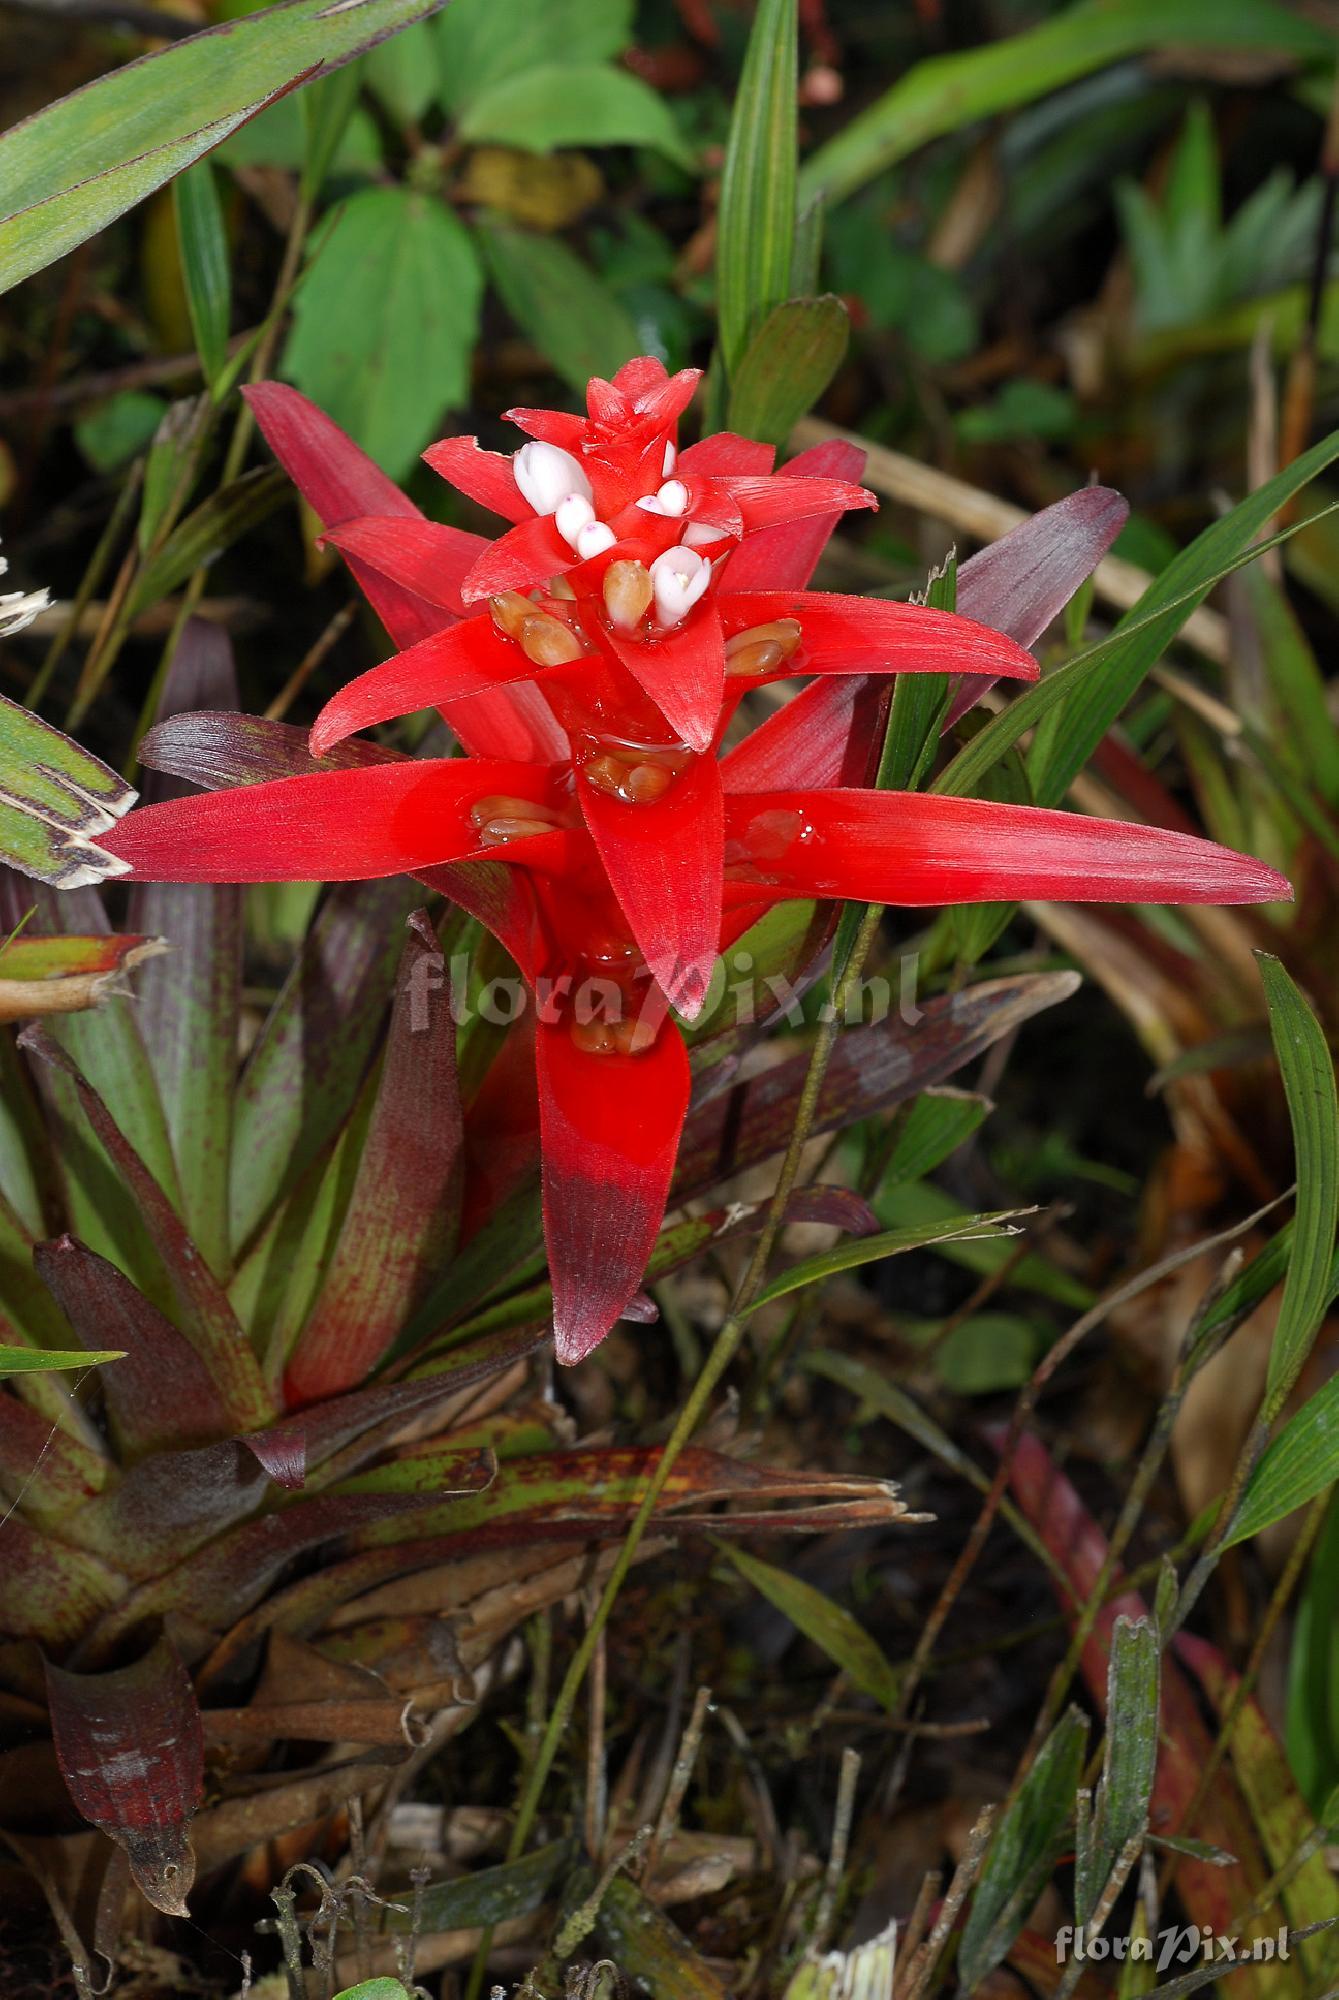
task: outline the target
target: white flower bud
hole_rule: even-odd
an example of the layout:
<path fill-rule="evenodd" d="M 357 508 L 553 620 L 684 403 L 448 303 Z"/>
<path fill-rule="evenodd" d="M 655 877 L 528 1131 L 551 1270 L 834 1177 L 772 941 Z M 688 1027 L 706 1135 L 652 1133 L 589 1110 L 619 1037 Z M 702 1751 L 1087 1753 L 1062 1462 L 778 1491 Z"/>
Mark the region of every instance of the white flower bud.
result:
<path fill-rule="evenodd" d="M 590 500 L 581 494 L 573 492 L 559 502 L 553 517 L 559 533 L 575 551 L 578 546 L 578 538 L 582 530 L 594 521 L 594 510 Z"/>
<path fill-rule="evenodd" d="M 690 521 L 685 529 L 682 539 L 683 546 L 694 548 L 717 542 L 724 538 L 725 531 L 720 528 L 704 522 Z"/>
<path fill-rule="evenodd" d="M 581 528 L 575 541 L 575 551 L 582 561 L 587 561 L 615 545 L 616 537 L 612 529 L 604 522 L 592 520 Z"/>
<path fill-rule="evenodd" d="M 687 487 L 679 480 L 670 480 L 662 484 L 656 497 L 662 513 L 670 517 L 676 517 L 683 514 L 688 504 L 689 495 Z"/>
<path fill-rule="evenodd" d="M 575 494 L 593 502 L 593 493 L 589 480 L 577 460 L 568 452 L 547 442 L 531 440 L 513 455 L 513 474 L 520 493 L 538 515 L 553 515 L 563 500 Z"/>
<path fill-rule="evenodd" d="M 678 456 L 676 447 L 673 442 L 667 440 L 664 449 L 662 464 L 662 478 L 668 478 L 675 468 Z"/>
<path fill-rule="evenodd" d="M 712 576 L 711 565 L 695 551 L 681 545 L 662 552 L 650 566 L 657 616 L 662 626 L 669 627 L 678 623 L 706 591 Z"/>

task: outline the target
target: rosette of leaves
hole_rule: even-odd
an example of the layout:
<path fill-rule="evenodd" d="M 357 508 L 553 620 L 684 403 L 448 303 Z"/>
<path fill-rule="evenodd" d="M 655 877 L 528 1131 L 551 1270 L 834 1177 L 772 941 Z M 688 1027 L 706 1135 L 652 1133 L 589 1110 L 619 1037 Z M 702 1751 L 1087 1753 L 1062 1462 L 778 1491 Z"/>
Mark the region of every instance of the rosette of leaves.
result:
<path fill-rule="evenodd" d="M 180 1914 L 196 1877 L 221 1880 L 247 1851 L 287 1834 L 308 1842 L 353 1798 L 375 1802 L 432 1719 L 434 1745 L 477 1716 L 516 1625 L 610 1561 L 657 1461 L 655 1449 L 581 1442 L 545 1386 L 550 1314 L 534 1153 L 507 1123 L 507 1077 L 527 1030 L 483 1018 L 479 993 L 502 969 L 473 921 L 402 880 L 262 894 L 215 885 L 135 886 L 125 912 L 132 933 L 169 946 L 133 971 L 136 998 L 6 1028 L 0 1047 L 0 1344 L 122 1357 L 71 1375 L 23 1369 L 1 1385 L 0 1821 L 80 1935 L 114 1937 L 127 1894 Z M 761 1209 L 711 1195 L 725 1178 L 784 1150 L 808 1057 L 797 1053 L 746 1086 L 725 1089 L 758 1027 L 740 986 L 696 1042 L 697 1094 L 648 1284 L 763 1219 Z M 886 1022 L 843 1034 L 814 1123 L 829 1132 L 938 1082 L 1073 984 L 1042 976 L 998 981 L 926 1006 L 914 1030 Z M 720 1436 L 681 1455 L 661 1503 L 664 1532 L 803 1530 L 895 1519 L 902 1509 L 886 1484 L 745 1463 Z M 228 650 L 217 626 L 188 624 L 146 758 L 239 783 L 306 756 L 303 733 L 234 714 Z M 57 958 L 78 938 L 119 959 L 101 888 L 60 891 L 12 872 L 2 882 L 0 921 Z M 807 906 L 752 939 L 758 1016 L 765 1017 L 769 976 L 802 980 L 826 931 Z M 797 1196 L 793 1213 L 863 1233 L 877 1224 L 857 1198 L 826 1188 Z"/>

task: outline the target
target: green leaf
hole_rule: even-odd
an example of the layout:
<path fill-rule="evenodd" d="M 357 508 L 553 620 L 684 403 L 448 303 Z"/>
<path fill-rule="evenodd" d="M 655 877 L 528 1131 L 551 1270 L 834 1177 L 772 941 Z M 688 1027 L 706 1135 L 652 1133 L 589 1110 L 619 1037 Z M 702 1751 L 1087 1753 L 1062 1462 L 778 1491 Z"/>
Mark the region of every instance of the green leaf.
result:
<path fill-rule="evenodd" d="M 109 830 L 137 795 L 116 773 L 59 731 L 19 705 L 0 696 L 0 859 L 48 885 L 68 888 L 125 872 L 122 865 L 96 845 L 96 836 Z"/>
<path fill-rule="evenodd" d="M 1236 0 L 1228 7 L 1213 0 L 1085 0 L 1030 30 L 917 64 L 810 158 L 800 179 L 801 200 L 823 193 L 833 203 L 935 138 L 1045 96 L 1116 61 L 1170 44 L 1218 50 L 1263 49 L 1273 56 L 1333 56 L 1332 36 L 1320 22 L 1313 24 L 1272 0 Z"/>
<path fill-rule="evenodd" d="M 849 1612 L 806 1581 L 731 1544 L 714 1542 L 718 1554 L 727 1559 L 754 1588 L 795 1625 L 800 1632 L 826 1653 L 857 1688 L 873 1697 L 891 1712 L 900 1698 L 901 1677 L 869 1633 Z"/>
<path fill-rule="evenodd" d="M 728 374 L 734 377 L 754 328 L 791 294 L 796 225 L 797 127 L 797 0 L 759 0 L 736 96 L 723 171 L 718 221 L 716 280 L 719 336 Z"/>
<path fill-rule="evenodd" d="M 545 65 L 598 63 L 619 54 L 633 38 L 633 0 L 546 0 L 539 6 L 532 0 L 452 0 L 434 22 L 442 93 L 449 108 L 456 112 L 502 81 Z"/>
<path fill-rule="evenodd" d="M 929 1174 L 973 1135 L 993 1107 L 986 1097 L 943 1085 L 916 1098 L 900 1125 L 883 1177 L 883 1185 L 919 1180 Z"/>
<path fill-rule="evenodd" d="M 1285 1734 L 1289 1763 L 1302 1792 L 1314 1810 L 1320 1813 L 1339 1778 L 1339 1706 L 1334 1693 L 1339 1684 L 1339 1501 L 1332 1497 L 1309 1560 L 1306 1584 L 1297 1607 L 1289 1661 Z"/>
<path fill-rule="evenodd" d="M 553 63 L 506 77 L 471 98 L 459 121 L 459 136 L 472 142 L 492 141 L 543 154 L 562 146 L 634 145 L 651 147 L 689 169 L 694 163 L 666 100 L 637 77 L 603 64 Z"/>
<path fill-rule="evenodd" d="M 849 338 L 849 319 L 844 304 L 835 295 L 790 299 L 772 309 L 748 343 L 730 382 L 729 426 L 746 436 L 782 445 L 795 425 L 818 401 L 844 358 Z"/>
<path fill-rule="evenodd" d="M 1339 456 L 1339 432 L 1334 432 L 1208 527 L 1160 573 L 1111 634 L 1014 699 L 976 734 L 935 782 L 933 790 L 955 796 L 971 796 L 984 776 L 1027 731 L 1045 722 L 1027 764 L 1037 804 L 1060 804 L 1073 780 L 1177 632 L 1218 581 L 1261 551 L 1252 546 L 1263 528 L 1296 493 Z"/>
<path fill-rule="evenodd" d="M 1087 1721 L 1077 1709 L 1069 1708 L 1043 1746 L 1013 1802 L 995 1830 L 962 1934 L 957 1963 L 961 1993 L 972 1994 L 1006 1955 L 1066 1844 L 1087 1743 Z"/>
<path fill-rule="evenodd" d="M 1080 1924 L 1089 1922 L 1118 1863 L 1127 1873 L 1133 1862 L 1122 1859 L 1128 1847 L 1147 1830 L 1158 1752 L 1160 1685 L 1160 1645 L 1157 1627 L 1145 1617 L 1134 1621 L 1122 1615 L 1115 1620 L 1108 1666 L 1106 1726 L 1103 1772 L 1095 1797 L 1093 1813 L 1076 1858 L 1076 1912 Z"/>
<path fill-rule="evenodd" d="M 934 1348 L 933 1365 L 942 1384 L 957 1395 L 984 1395 L 1018 1387 L 1030 1377 L 1045 1343 L 1045 1334 L 1029 1320 L 1010 1313 L 982 1313 L 973 1315 L 953 1326 Z"/>
<path fill-rule="evenodd" d="M 285 352 L 284 372 L 347 431 L 392 478 L 401 479 L 436 432 L 444 410 L 466 401 L 472 351 L 477 335 L 482 276 L 471 236 L 453 212 L 428 195 L 396 187 L 380 187 L 356 194 L 334 211 L 294 302 L 294 323 Z"/>
<path fill-rule="evenodd" d="M 143 449 L 154 435 L 167 408 L 162 398 L 147 391 L 124 390 L 92 408 L 76 420 L 73 427 L 76 444 L 94 470 L 104 473 L 120 470 Z"/>
<path fill-rule="evenodd" d="M 25 120 L 0 137 L 0 187 L 4 190 L 0 232 L 0 291 L 67 253 L 225 139 L 263 104 L 318 70 L 331 70 L 383 37 L 431 12 L 433 0 L 361 0 L 341 7 L 328 0 L 285 0 L 257 16 L 220 24 L 98 79 Z"/>
<path fill-rule="evenodd" d="M 485 218 L 479 234 L 490 276 L 514 322 L 539 348 L 558 374 L 579 394 L 593 375 L 610 378 L 621 364 L 639 351 L 639 335 L 632 317 L 595 274 L 558 238 L 533 234 Z"/>
<path fill-rule="evenodd" d="M 226 361 L 231 309 L 231 285 L 228 243 L 214 169 L 208 161 L 202 159 L 176 178 L 172 191 L 182 274 L 195 341 L 206 380 L 213 388 Z"/>
<path fill-rule="evenodd" d="M 391 1977 L 377 1977 L 361 1982 L 353 1988 L 345 1989 L 335 1996 L 335 2000 L 411 2000 L 409 1993 L 399 1980 Z"/>
<path fill-rule="evenodd" d="M 116 1350 L 93 1351 L 82 1349 L 70 1351 L 55 1351 L 0 1345 L 0 1376 L 23 1373 L 72 1370 L 104 1364 L 124 1358 L 124 1351 Z"/>
<path fill-rule="evenodd" d="M 1339 1477 L 1339 1375 L 1333 1376 L 1301 1408 L 1269 1446 L 1250 1477 L 1237 1515 L 1223 1544 L 1226 1548 L 1254 1536 L 1322 1493 Z"/>
<path fill-rule="evenodd" d="M 1018 1233 L 1004 1226 L 1023 1211 L 1013 1209 L 991 1213 L 965 1214 L 950 1220 L 937 1219 L 842 1242 L 830 1251 L 802 1260 L 766 1285 L 747 1309 L 750 1314 L 775 1300 L 841 1272 L 897 1254 L 938 1244 L 986 1239 L 997 1240 L 1012 1237 Z"/>
<path fill-rule="evenodd" d="M 1297 1193 L 1291 1254 L 1270 1354 L 1264 1411 L 1266 1422 L 1276 1415 L 1306 1361 L 1330 1298 L 1330 1273 L 1339 1218 L 1339 1111 L 1334 1066 L 1323 1030 L 1279 960 L 1261 952 L 1258 956 L 1269 1011 L 1271 1032 L 1282 1075 L 1293 1134 Z"/>
<path fill-rule="evenodd" d="M 364 60 L 365 78 L 372 92 L 391 117 L 403 126 L 416 124 L 436 101 L 440 90 L 435 41 L 431 24 L 424 22 L 412 26 L 374 48 Z"/>

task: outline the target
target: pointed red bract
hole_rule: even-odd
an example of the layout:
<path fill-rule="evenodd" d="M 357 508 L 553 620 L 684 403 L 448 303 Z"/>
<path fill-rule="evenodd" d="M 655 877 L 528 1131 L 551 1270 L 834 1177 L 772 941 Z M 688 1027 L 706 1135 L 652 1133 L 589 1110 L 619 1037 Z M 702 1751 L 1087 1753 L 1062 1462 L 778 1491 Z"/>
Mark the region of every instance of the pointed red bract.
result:
<path fill-rule="evenodd" d="M 1151 901 L 1195 903 L 1291 900 L 1291 886 L 1274 869 L 1213 842 L 1157 828 L 1032 807 L 933 795 L 851 790 L 822 792 L 797 789 L 726 801 L 727 853 L 742 857 L 727 873 L 727 901 L 815 895 L 914 907 L 998 900 Z"/>
<path fill-rule="evenodd" d="M 422 455 L 426 463 L 459 491 L 485 508 L 514 523 L 530 519 L 532 512 L 517 488 L 510 456 L 483 450 L 474 436 L 464 436 L 443 440 L 427 449 Z"/>
<path fill-rule="evenodd" d="M 329 528 L 323 540 L 420 598 L 461 618 L 466 612 L 461 596 L 461 582 L 489 544 L 482 538 L 417 516 L 364 516 Z"/>
<path fill-rule="evenodd" d="M 713 757 L 695 760 L 662 798 L 652 803 L 627 803 L 584 782 L 578 787 L 583 813 L 618 901 L 655 980 L 674 1006 L 689 1019 L 696 1017 L 707 990 L 720 942 L 724 819 L 720 767 Z"/>
<path fill-rule="evenodd" d="M 559 1360 L 571 1365 L 589 1354 L 637 1292 L 662 1220 L 690 1086 L 687 1051 L 673 1027 L 663 1027 L 650 1050 L 640 1054 L 586 1054 L 574 1042 L 568 1023 L 538 1026 L 536 1044 L 544 1167 L 544 1212 L 554 1296 L 555 1351 Z"/>
<path fill-rule="evenodd" d="M 725 654 L 721 620 L 713 605 L 675 630 L 643 641 L 613 631 L 609 643 L 621 662 L 660 709 L 671 729 L 696 752 L 708 752 L 718 730 L 725 679 Z"/>
<path fill-rule="evenodd" d="M 483 796 L 519 797 L 542 804 L 551 794 L 547 767 L 478 758 L 398 763 L 290 778 L 221 793 L 207 793 L 135 811 L 116 827 L 117 853 L 141 878 L 177 881 L 241 881 L 358 880 L 404 872 L 480 854 L 480 835 L 470 819 L 470 808 Z M 563 843 L 561 833 L 515 842 L 533 856 L 537 844 Z"/>
<path fill-rule="evenodd" d="M 729 557 L 721 578 L 721 589 L 732 592 L 758 589 L 799 588 L 806 586 L 840 518 L 835 515 L 816 515 L 757 530 Z M 839 438 L 812 446 L 779 469 L 779 477 L 819 476 L 857 484 L 864 467 L 865 453 Z"/>
<path fill-rule="evenodd" d="M 311 755 L 322 758 L 347 738 L 387 720 L 430 707 L 446 707 L 509 682 L 534 678 L 540 670 L 484 616 L 469 619 L 431 636 L 346 684 L 323 708 L 310 734 Z"/>
<path fill-rule="evenodd" d="M 1033 680 L 1039 675 L 1036 660 L 1012 639 L 963 617 L 914 604 L 812 592 L 762 591 L 722 595 L 718 604 L 727 638 L 782 618 L 797 618 L 801 627 L 800 649 L 782 670 L 789 673 L 927 672 L 945 674 L 978 668 L 994 677 Z"/>

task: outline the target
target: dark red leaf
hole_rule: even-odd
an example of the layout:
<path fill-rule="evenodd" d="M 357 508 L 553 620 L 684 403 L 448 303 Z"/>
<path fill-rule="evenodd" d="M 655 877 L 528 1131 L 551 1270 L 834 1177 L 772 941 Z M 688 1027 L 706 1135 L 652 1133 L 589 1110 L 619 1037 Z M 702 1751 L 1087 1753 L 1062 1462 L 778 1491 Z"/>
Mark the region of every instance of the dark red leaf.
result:
<path fill-rule="evenodd" d="M 61 1771 L 78 1811 L 125 1849 L 137 1886 L 154 1907 L 168 1915 L 185 1916 L 195 1868 L 188 1827 L 203 1794 L 203 1737 L 198 1706 L 188 1672 L 165 1637 L 135 1665 L 97 1674 L 74 1674 L 48 1663 L 46 1671 L 53 1735 Z"/>
<path fill-rule="evenodd" d="M 223 1291 L 190 1238 L 172 1204 L 76 1065 L 40 1028 L 32 1027 L 20 1034 L 19 1045 L 73 1082 L 86 1118 L 108 1158 L 131 1195 L 162 1263 L 183 1317 L 183 1330 L 204 1363 L 236 1427 L 248 1429 L 263 1423 L 272 1414 L 258 1364 Z"/>
<path fill-rule="evenodd" d="M 68 1234 L 34 1249 L 34 1264 L 85 1347 L 123 1349 L 123 1359 L 101 1373 L 100 1382 L 111 1430 L 122 1455 L 131 1459 L 155 1450 L 200 1444 L 223 1438 L 231 1428 L 228 1409 L 205 1364 L 190 1342 L 118 1269 Z"/>
<path fill-rule="evenodd" d="M 455 1063 L 455 1022 L 435 934 L 424 912 L 410 918 L 410 937 L 403 953 L 379 1087 L 346 1215 L 318 1297 L 288 1364 L 284 1390 L 289 1404 L 303 1404 L 360 1384 L 381 1360 L 439 1265 L 449 1256 L 458 1229 L 463 1121 Z M 423 976 L 435 966 L 440 976 L 435 992 Z"/>

